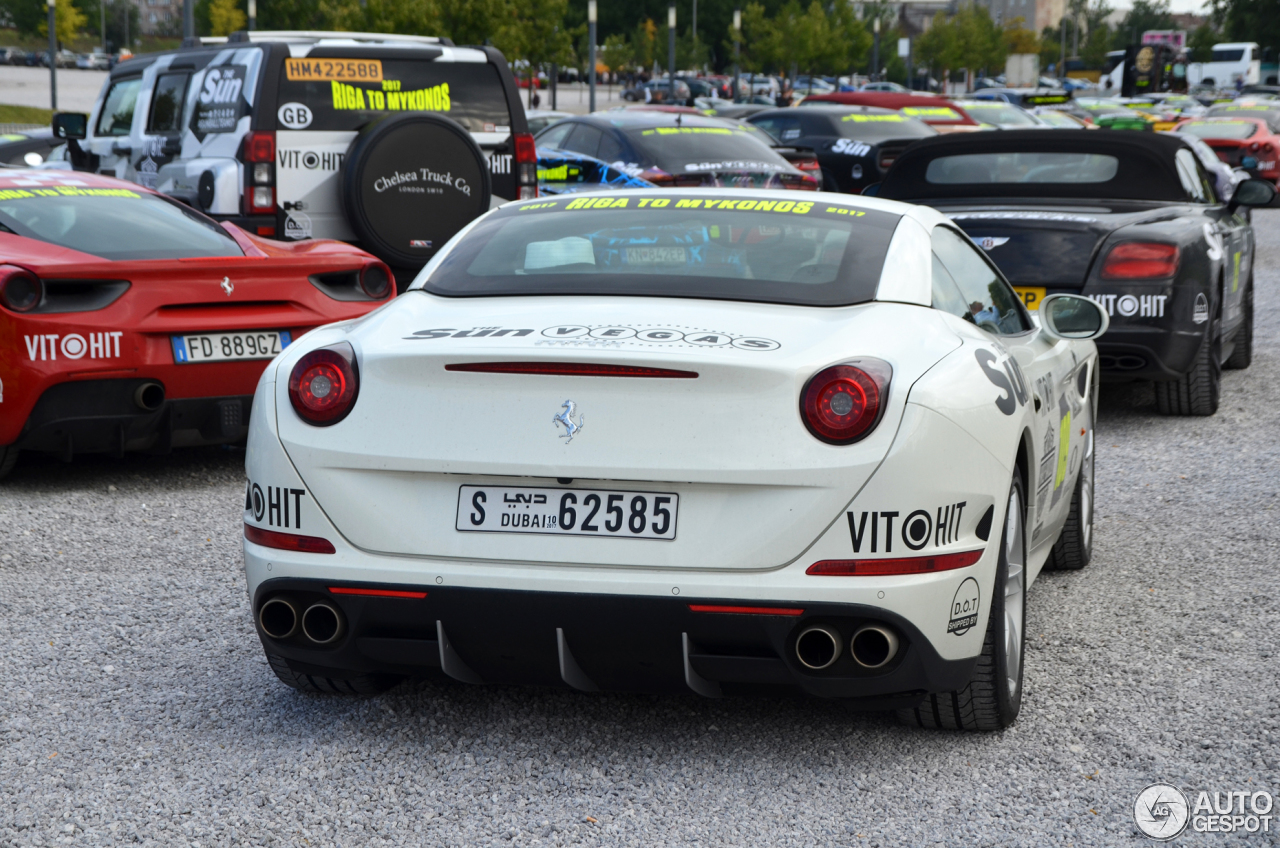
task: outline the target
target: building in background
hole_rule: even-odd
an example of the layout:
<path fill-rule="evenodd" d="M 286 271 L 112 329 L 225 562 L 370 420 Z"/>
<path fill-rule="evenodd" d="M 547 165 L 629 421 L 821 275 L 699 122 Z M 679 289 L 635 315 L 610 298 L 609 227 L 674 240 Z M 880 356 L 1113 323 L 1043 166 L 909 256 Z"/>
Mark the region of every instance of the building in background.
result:
<path fill-rule="evenodd" d="M 1005 23 L 1017 18 L 1022 18 L 1024 28 L 1038 34 L 1046 27 L 1056 27 L 1066 12 L 1066 0 L 980 0 L 997 22 Z"/>

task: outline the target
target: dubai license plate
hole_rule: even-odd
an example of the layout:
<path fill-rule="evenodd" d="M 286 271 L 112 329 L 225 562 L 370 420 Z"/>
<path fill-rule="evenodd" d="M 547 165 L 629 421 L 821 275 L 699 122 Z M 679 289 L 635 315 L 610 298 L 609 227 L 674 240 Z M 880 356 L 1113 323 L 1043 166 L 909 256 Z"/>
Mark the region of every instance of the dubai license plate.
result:
<path fill-rule="evenodd" d="M 678 494 L 668 493 L 582 489 L 557 489 L 533 487 L 461 486 L 455 528 L 459 531 L 572 535 L 640 539 L 674 540 L 676 533 Z"/>
<path fill-rule="evenodd" d="M 287 331 L 246 331 L 241 332 L 172 336 L 171 340 L 175 362 L 179 364 L 239 360 L 270 359 L 284 350 L 291 342 L 291 334 Z"/>
<path fill-rule="evenodd" d="M 1046 297 L 1046 289 L 1043 287 L 1023 287 L 1015 286 L 1015 291 L 1023 301 L 1026 307 L 1030 311 L 1037 311 L 1041 301 Z"/>

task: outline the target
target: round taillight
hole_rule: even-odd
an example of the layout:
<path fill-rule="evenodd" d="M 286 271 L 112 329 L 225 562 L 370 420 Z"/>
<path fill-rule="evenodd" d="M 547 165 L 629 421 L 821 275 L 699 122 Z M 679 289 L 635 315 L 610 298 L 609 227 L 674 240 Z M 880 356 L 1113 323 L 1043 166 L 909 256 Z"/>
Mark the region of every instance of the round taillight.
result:
<path fill-rule="evenodd" d="M 366 295 L 374 299 L 381 299 L 386 296 L 391 286 L 390 275 L 385 267 L 378 265 L 370 265 L 365 267 L 361 274 L 359 280 L 361 288 Z"/>
<path fill-rule="evenodd" d="M 42 282 L 34 275 L 24 269 L 12 266 L 0 266 L 0 303 L 12 311 L 23 313 L 33 311 L 40 303 L 43 296 Z"/>
<path fill-rule="evenodd" d="M 831 444 L 848 444 L 858 441 L 869 433 L 878 421 L 886 395 L 891 371 L 887 363 L 876 360 L 860 360 L 855 364 L 836 365 L 825 369 L 809 380 L 802 393 L 801 406 L 802 417 L 808 429 L 816 438 Z"/>
<path fill-rule="evenodd" d="M 299 416 L 310 423 L 320 426 L 332 425 L 345 418 L 354 404 L 358 393 L 358 375 L 354 352 L 349 343 L 344 342 L 307 353 L 296 363 L 291 373 L 288 388 L 291 402 Z"/>

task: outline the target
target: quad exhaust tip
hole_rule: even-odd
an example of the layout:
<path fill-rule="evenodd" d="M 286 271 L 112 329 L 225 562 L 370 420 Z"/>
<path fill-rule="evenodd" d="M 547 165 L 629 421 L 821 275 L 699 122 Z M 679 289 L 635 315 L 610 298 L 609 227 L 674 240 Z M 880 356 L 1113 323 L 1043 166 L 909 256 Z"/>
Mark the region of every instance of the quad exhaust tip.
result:
<path fill-rule="evenodd" d="M 342 634 L 342 618 L 334 607 L 326 603 L 314 603 L 303 613 L 301 624 L 304 635 L 314 643 L 323 645 L 336 641 Z"/>
<path fill-rule="evenodd" d="M 263 604 L 259 612 L 259 625 L 264 633 L 274 639 L 286 639 L 292 636 L 297 630 L 299 620 L 296 608 L 291 602 L 280 598 L 272 598 Z"/>
<path fill-rule="evenodd" d="M 890 662 L 897 654 L 900 642 L 896 634 L 888 628 L 878 625 L 865 625 L 855 632 L 850 642 L 851 653 L 855 661 L 864 668 L 873 669 L 882 667 Z"/>
<path fill-rule="evenodd" d="M 824 669 L 832 665 L 841 656 L 843 639 L 836 629 L 826 625 L 814 625 L 802 631 L 796 639 L 795 650 L 798 661 L 806 668 L 814 670 Z"/>

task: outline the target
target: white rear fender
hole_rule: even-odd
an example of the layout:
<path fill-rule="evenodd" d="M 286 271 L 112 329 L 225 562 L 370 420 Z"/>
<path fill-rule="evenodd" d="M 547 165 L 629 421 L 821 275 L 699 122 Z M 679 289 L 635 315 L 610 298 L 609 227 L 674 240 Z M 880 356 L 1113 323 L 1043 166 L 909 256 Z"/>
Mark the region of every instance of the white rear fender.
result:
<path fill-rule="evenodd" d="M 341 550 L 345 547 L 343 540 L 318 505 L 282 447 L 277 434 L 277 411 L 273 393 L 276 388 L 274 363 L 266 369 L 255 391 L 246 448 L 246 486 L 243 507 L 243 520 L 245 525 L 273 532 L 324 538 Z M 244 549 L 249 595 L 252 600 L 258 584 L 270 577 L 289 576 L 291 569 L 278 560 L 300 560 L 301 556 L 266 547 L 245 540 Z M 300 569 L 295 573 L 315 574 L 313 566 L 304 572 Z M 323 557 L 308 554 L 304 559 L 317 560 Z"/>
<path fill-rule="evenodd" d="M 901 559 L 983 551 L 976 564 L 954 570 L 908 576 L 809 576 L 816 586 L 828 588 L 833 599 L 845 591 L 870 587 L 882 589 L 885 595 L 875 602 L 915 622 L 945 659 L 970 657 L 980 653 L 991 596 L 1010 473 L 981 443 L 940 414 L 909 401 L 891 450 L 869 481 L 811 549 L 793 567 L 803 570 L 820 561 Z M 976 588 L 980 603 L 976 613 L 962 606 L 960 613 L 978 616 L 970 628 L 962 621 L 953 626 L 953 601 L 968 578 L 965 591 Z"/>

